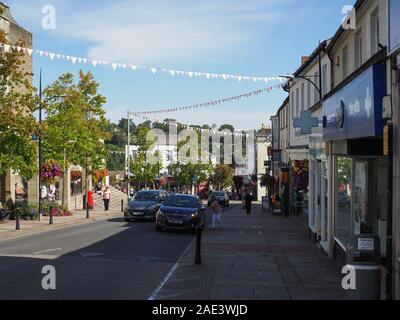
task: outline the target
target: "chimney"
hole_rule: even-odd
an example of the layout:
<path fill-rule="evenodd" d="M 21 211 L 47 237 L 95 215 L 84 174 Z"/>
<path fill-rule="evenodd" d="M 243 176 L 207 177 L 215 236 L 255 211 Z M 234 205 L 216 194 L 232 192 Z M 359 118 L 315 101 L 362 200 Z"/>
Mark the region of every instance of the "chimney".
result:
<path fill-rule="evenodd" d="M 301 65 L 304 65 L 307 61 L 309 58 L 309 56 L 302 56 L 301 59 Z"/>

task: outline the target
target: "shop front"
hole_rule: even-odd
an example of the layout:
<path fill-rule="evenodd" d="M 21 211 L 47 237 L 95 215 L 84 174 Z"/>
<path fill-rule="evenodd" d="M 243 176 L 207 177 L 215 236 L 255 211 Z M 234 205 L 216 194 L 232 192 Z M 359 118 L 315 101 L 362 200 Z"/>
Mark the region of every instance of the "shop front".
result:
<path fill-rule="evenodd" d="M 328 183 L 332 186 L 327 196 L 331 198 L 332 220 L 332 231 L 333 255 L 339 266 L 345 265 L 346 250 L 352 237 L 361 234 L 374 234 L 379 236 L 383 262 L 389 253 L 386 249 L 389 190 L 389 164 L 388 157 L 384 155 L 384 145 L 383 141 L 384 123 L 382 116 L 383 100 L 387 92 L 385 64 L 376 64 L 367 69 L 341 89 L 333 93 L 323 103 L 324 124 L 323 139 L 329 147 L 329 158 L 331 159 L 332 169 L 328 171 Z"/>
<path fill-rule="evenodd" d="M 317 241 L 320 241 L 322 247 L 328 254 L 328 199 L 327 195 L 328 189 L 327 162 L 327 158 L 325 154 L 322 132 L 320 133 L 313 133 L 310 137 L 309 162 L 310 160 L 309 177 L 309 201 L 308 205 L 309 217 L 309 227 Z"/>

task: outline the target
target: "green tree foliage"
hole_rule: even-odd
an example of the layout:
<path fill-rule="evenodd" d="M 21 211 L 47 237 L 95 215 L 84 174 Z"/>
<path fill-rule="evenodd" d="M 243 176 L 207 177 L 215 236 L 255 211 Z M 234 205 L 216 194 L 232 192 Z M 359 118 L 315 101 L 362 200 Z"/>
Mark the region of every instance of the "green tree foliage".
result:
<path fill-rule="evenodd" d="M 24 71 L 24 66 L 23 55 L 15 50 L 0 52 L 0 175 L 11 169 L 13 169 L 26 179 L 32 178 L 38 172 L 37 155 L 37 143 L 31 138 L 39 133 L 39 128 L 36 120 L 33 114 L 38 106 L 38 98 L 34 89 L 29 80 L 31 76 Z M 0 29 L 0 42 L 4 44 L 8 43 L 5 33 Z"/>
<path fill-rule="evenodd" d="M 211 176 L 210 180 L 212 184 L 213 185 L 219 189 L 225 189 L 233 186 L 234 180 L 234 176 L 235 172 L 233 168 L 231 167 L 232 166 L 220 164 L 222 165 L 217 165 L 212 176 Z"/>
<path fill-rule="evenodd" d="M 72 164 L 80 165 L 93 170 L 104 168 L 104 161 L 107 157 L 108 153 L 105 147 L 105 141 L 110 138 L 110 134 L 106 131 L 109 124 L 105 117 L 104 105 L 106 102 L 106 98 L 98 93 L 99 84 L 95 81 L 93 76 L 90 72 L 86 74 L 80 71 L 79 76 L 79 81 L 75 83 L 73 75 L 69 73 L 63 75 L 44 90 L 44 105 L 47 112 L 46 127 L 44 138 L 44 153 L 45 159 L 51 159 L 56 160 L 63 164 L 65 155 L 66 161 L 65 166 Z"/>

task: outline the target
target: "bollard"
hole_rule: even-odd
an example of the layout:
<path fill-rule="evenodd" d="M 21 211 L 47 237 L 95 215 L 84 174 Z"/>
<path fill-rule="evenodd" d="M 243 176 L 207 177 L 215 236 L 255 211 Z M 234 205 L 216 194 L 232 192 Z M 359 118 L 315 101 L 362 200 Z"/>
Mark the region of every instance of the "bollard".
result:
<path fill-rule="evenodd" d="M 50 225 L 54 224 L 53 215 L 53 206 L 50 206 L 50 209 L 49 222 Z"/>
<path fill-rule="evenodd" d="M 89 211 L 89 204 L 87 201 L 86 206 L 86 219 L 89 219 L 90 218 Z"/>
<path fill-rule="evenodd" d="M 16 230 L 20 230 L 21 229 L 20 226 L 20 208 L 16 208 Z"/>
<path fill-rule="evenodd" d="M 121 199 L 121 212 L 124 212 L 124 201 L 125 200 Z"/>
<path fill-rule="evenodd" d="M 196 233 L 196 247 L 195 260 L 195 264 L 197 265 L 201 265 L 201 238 L 202 228 L 199 226 L 198 225 L 195 229 Z"/>

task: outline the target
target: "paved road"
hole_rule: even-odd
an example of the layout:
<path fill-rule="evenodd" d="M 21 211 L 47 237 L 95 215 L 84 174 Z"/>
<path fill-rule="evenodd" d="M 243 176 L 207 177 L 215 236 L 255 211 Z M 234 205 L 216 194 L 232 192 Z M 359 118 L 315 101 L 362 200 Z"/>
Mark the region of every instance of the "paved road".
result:
<path fill-rule="evenodd" d="M 126 223 L 121 219 L 113 219 L 25 237 L 17 239 L 0 241 L 0 300 L 9 299 L 148 299 L 177 261 L 181 255 L 194 239 L 194 234 L 180 232 L 156 233 L 154 223 L 145 222 L 131 223 Z M 41 272 L 44 265 L 53 265 L 56 269 L 57 289 L 53 291 L 46 291 L 42 289 L 41 283 L 44 276 Z"/>

